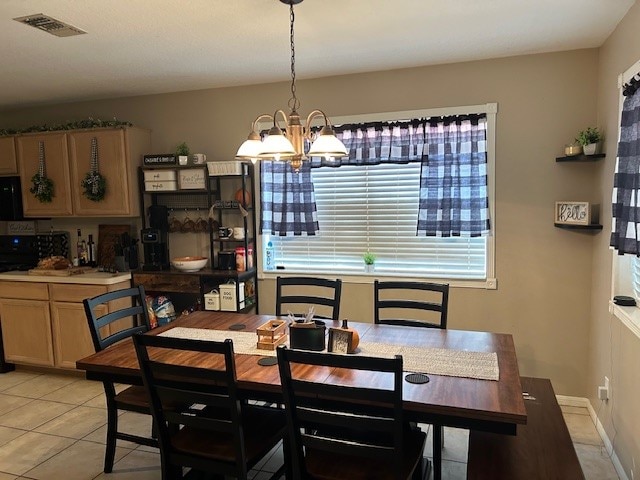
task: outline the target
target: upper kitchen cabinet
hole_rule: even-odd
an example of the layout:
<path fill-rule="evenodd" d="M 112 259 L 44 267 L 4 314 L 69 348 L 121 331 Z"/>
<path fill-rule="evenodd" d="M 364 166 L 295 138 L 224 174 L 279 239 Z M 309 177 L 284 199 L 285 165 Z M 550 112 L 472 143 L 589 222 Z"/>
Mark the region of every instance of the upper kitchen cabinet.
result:
<path fill-rule="evenodd" d="M 80 216 L 139 216 L 137 170 L 142 154 L 150 152 L 149 131 L 135 128 L 116 128 L 69 132 L 69 151 L 71 171 L 73 204 L 74 214 Z M 88 187 L 83 187 L 82 182 L 92 170 L 97 170 L 105 182 L 104 197 L 98 201 L 92 200 L 86 191 Z"/>
<path fill-rule="evenodd" d="M 0 137 L 0 175 L 18 175 L 18 170 L 15 151 L 14 138 L 13 136 L 6 136 L 4 137 Z"/>
<path fill-rule="evenodd" d="M 19 169 L 21 176 L 21 183 L 24 217 L 52 217 L 67 216 L 73 213 L 72 207 L 70 170 L 68 156 L 67 134 L 62 132 L 44 132 L 46 133 L 27 134 L 16 137 L 16 141 Z M 40 172 L 50 181 L 49 188 L 51 194 L 47 195 L 47 188 L 38 196 L 29 190 L 35 187 L 32 178 Z M 51 201 L 44 201 L 48 196 Z"/>
<path fill-rule="evenodd" d="M 150 135 L 148 130 L 132 127 L 100 128 L 17 136 L 18 152 L 18 161 L 21 171 L 22 192 L 25 217 L 54 217 L 71 215 L 82 217 L 131 217 L 139 215 L 138 190 L 136 170 L 141 161 L 142 155 L 150 151 Z M 52 182 L 54 190 L 51 202 L 42 202 L 29 190 L 34 187 L 32 180 L 40 165 L 40 142 L 44 142 L 44 163 L 46 175 Z M 96 181 L 96 189 L 92 188 L 93 183 L 86 180 Z"/>

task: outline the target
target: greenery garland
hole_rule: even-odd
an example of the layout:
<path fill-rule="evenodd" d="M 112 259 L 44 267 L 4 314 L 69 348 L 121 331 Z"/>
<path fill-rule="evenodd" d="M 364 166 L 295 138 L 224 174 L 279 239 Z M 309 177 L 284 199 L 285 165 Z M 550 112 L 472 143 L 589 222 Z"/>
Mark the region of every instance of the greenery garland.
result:
<path fill-rule="evenodd" d="M 113 120 L 106 120 L 94 119 L 90 117 L 90 119 L 58 124 L 47 125 L 47 124 L 31 126 L 23 129 L 0 129 L 0 136 L 14 135 L 24 133 L 41 132 L 67 130 L 101 128 L 129 126 L 129 127 L 134 125 L 130 122 L 117 120 L 115 117 Z"/>

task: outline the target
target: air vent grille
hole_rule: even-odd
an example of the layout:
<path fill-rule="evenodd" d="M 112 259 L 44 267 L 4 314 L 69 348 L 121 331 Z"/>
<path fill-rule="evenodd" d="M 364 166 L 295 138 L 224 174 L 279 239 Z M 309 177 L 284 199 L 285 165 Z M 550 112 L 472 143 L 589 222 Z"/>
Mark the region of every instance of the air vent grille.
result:
<path fill-rule="evenodd" d="M 59 37 L 66 37 L 85 34 L 86 32 L 76 27 L 70 25 L 54 18 L 40 13 L 22 17 L 15 18 L 13 19 L 19 22 L 28 25 L 46 32 Z"/>

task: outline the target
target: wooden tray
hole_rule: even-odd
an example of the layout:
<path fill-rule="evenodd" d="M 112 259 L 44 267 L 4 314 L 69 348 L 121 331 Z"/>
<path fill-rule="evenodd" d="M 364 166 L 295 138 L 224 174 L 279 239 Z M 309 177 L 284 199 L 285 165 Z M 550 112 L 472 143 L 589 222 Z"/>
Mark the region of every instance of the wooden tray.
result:
<path fill-rule="evenodd" d="M 282 320 L 272 319 L 267 322 L 256 329 L 256 331 L 258 336 L 257 349 L 274 350 L 279 345 L 283 343 L 287 340 L 287 334 L 286 332 L 287 322 Z"/>
<path fill-rule="evenodd" d="M 92 267 L 72 267 L 70 268 L 57 270 L 47 269 L 39 269 L 35 268 L 28 271 L 28 275 L 54 276 L 68 276 L 93 272 L 97 271 L 97 269 Z"/>

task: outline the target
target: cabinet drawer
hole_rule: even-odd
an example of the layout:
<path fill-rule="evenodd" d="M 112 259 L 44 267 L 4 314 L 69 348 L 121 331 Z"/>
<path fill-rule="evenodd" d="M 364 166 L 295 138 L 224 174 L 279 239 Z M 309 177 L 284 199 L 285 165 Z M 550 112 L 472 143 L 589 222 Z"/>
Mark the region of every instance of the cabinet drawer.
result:
<path fill-rule="evenodd" d="M 49 284 L 50 293 L 52 301 L 73 302 L 81 302 L 86 298 L 91 298 L 107 292 L 106 286 L 70 284 Z"/>
<path fill-rule="evenodd" d="M 33 300 L 49 300 L 49 295 L 47 285 L 46 283 L 14 282 L 4 281 L 0 281 L 0 298 L 24 299 Z"/>
<path fill-rule="evenodd" d="M 134 285 L 143 285 L 145 290 L 160 293 L 168 292 L 191 293 L 200 293 L 200 283 L 198 275 L 165 274 L 159 273 L 157 274 L 134 274 L 133 281 Z"/>

